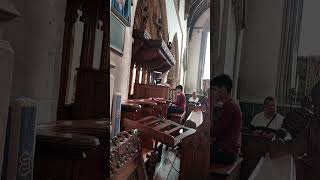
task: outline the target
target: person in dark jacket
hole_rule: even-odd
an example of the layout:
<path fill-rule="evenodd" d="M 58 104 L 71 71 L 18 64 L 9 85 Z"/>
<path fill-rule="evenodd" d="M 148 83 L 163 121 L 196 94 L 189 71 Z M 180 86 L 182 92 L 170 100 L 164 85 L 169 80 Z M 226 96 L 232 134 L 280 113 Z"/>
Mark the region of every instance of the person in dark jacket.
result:
<path fill-rule="evenodd" d="M 232 163 L 237 160 L 240 151 L 241 141 L 241 119 L 242 114 L 239 106 L 236 102 L 231 96 L 232 84 L 232 79 L 227 75 L 223 74 L 218 76 L 217 76 L 211 81 L 210 85 L 212 96 L 214 102 L 219 102 L 223 103 L 222 109 L 221 116 L 213 121 L 213 133 L 212 131 L 213 138 L 213 142 L 211 148 L 211 161 L 218 163 L 228 164 Z M 214 109 L 211 107 L 211 111 Z"/>

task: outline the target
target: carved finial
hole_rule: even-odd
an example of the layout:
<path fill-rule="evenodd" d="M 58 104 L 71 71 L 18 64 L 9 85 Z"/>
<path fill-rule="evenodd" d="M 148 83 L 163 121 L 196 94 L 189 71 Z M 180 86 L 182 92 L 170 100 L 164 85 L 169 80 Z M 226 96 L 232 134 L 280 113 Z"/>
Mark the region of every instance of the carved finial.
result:
<path fill-rule="evenodd" d="M 169 50 L 173 49 L 172 48 L 172 42 L 168 42 L 168 44 L 167 45 Z"/>

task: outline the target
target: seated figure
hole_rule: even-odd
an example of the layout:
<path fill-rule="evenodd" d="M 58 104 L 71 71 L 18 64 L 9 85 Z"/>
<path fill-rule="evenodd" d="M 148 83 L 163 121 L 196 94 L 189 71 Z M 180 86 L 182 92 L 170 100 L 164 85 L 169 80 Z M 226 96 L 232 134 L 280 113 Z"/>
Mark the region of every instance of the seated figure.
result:
<path fill-rule="evenodd" d="M 241 144 L 240 140 L 241 128 L 241 111 L 239 106 L 231 96 L 232 84 L 231 78 L 227 75 L 222 74 L 216 77 L 210 82 L 211 90 L 213 101 L 215 102 L 219 101 L 223 103 L 222 112 L 220 117 L 214 121 L 213 128 L 213 143 L 211 149 L 211 159 L 214 163 L 229 164 L 233 163 L 237 160 L 240 149 Z"/>
<path fill-rule="evenodd" d="M 283 121 L 284 117 L 278 113 L 277 114 L 276 107 L 277 103 L 275 98 L 270 96 L 265 98 L 264 103 L 264 109 L 261 113 L 256 114 L 251 123 L 251 128 L 254 129 L 254 133 L 264 135 L 270 138 L 273 138 L 277 131 L 277 134 L 282 136 L 286 136 L 286 138 L 290 139 L 290 134 L 286 132 L 286 130 L 282 128 Z"/>
<path fill-rule="evenodd" d="M 179 84 L 176 88 L 177 97 L 175 102 L 173 102 L 173 105 L 169 106 L 168 110 L 168 114 L 177 113 L 183 113 L 185 111 L 186 105 L 186 98 L 183 92 L 183 87 L 180 85 Z"/>
<path fill-rule="evenodd" d="M 199 99 L 197 96 L 196 92 L 193 92 L 191 97 L 189 98 L 188 102 L 191 103 L 198 103 Z"/>

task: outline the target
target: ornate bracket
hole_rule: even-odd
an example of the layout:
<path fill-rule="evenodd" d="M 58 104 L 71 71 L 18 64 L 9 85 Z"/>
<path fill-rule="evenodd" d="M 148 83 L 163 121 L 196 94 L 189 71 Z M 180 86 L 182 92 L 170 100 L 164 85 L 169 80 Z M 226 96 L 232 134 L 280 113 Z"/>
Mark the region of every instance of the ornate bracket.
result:
<path fill-rule="evenodd" d="M 124 132 L 126 131 L 120 133 L 115 137 L 111 139 L 110 140 L 110 175 L 112 176 L 119 172 L 118 171 L 120 168 L 131 160 L 135 159 L 139 154 L 140 150 L 141 152 L 141 147 L 139 139 L 137 135 L 137 130 L 132 130 L 128 132 Z"/>

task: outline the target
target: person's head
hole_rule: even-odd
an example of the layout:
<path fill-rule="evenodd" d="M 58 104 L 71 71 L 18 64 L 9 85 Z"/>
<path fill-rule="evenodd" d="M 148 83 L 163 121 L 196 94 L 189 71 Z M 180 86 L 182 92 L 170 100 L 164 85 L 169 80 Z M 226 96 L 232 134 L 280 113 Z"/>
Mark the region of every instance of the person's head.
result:
<path fill-rule="evenodd" d="M 197 96 L 196 92 L 193 92 L 192 95 L 193 98 L 195 99 Z"/>
<path fill-rule="evenodd" d="M 320 119 L 320 80 L 313 88 L 311 92 L 312 103 L 314 106 L 314 113 L 317 118 Z"/>
<path fill-rule="evenodd" d="M 182 85 L 178 85 L 177 87 L 176 85 L 176 92 L 179 93 L 183 92 L 183 88 Z"/>
<path fill-rule="evenodd" d="M 221 101 L 225 100 L 231 95 L 232 85 L 232 80 L 229 75 L 223 74 L 217 76 L 211 80 L 210 85 L 211 92 L 213 96 L 213 98 L 219 101 Z"/>
<path fill-rule="evenodd" d="M 276 111 L 276 99 L 273 97 L 269 96 L 265 98 L 264 103 L 264 112 L 268 114 L 274 114 Z"/>

